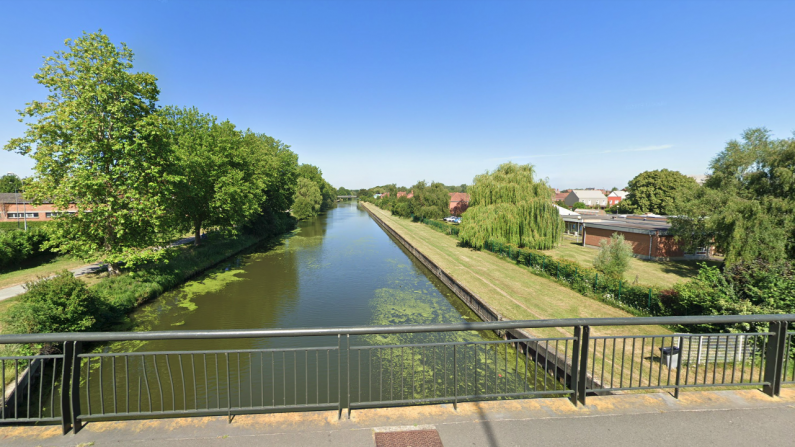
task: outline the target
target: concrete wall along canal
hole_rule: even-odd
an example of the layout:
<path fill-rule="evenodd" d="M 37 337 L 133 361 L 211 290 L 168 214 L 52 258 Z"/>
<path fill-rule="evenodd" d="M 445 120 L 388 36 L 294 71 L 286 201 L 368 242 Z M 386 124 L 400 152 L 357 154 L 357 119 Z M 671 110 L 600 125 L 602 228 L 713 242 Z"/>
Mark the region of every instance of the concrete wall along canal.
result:
<path fill-rule="evenodd" d="M 476 294 L 468 289 L 449 274 L 439 267 L 429 258 L 404 238 L 370 210 L 367 205 L 360 204 L 372 219 L 388 234 L 401 244 L 451 290 L 474 312 L 484 321 L 510 321 Z M 556 372 L 555 377 L 565 377 L 567 387 L 571 382 L 572 357 L 564 352 L 558 352 L 539 343 L 527 342 L 518 342 L 517 349 L 533 358 L 537 358 L 539 365 L 543 367 L 550 373 Z M 532 334 L 520 329 L 511 329 L 504 331 L 500 331 L 497 335 L 507 340 L 512 339 L 523 339 L 534 338 Z M 600 383 L 587 373 L 586 383 L 589 389 L 603 388 Z"/>

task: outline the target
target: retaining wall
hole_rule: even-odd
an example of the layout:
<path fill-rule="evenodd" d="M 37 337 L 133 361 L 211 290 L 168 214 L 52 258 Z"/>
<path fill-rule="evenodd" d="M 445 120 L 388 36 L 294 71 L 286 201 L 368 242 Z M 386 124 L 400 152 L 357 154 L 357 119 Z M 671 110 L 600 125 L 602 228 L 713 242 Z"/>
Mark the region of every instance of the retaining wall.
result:
<path fill-rule="evenodd" d="M 408 251 L 459 297 L 464 303 L 484 321 L 510 321 L 476 294 L 457 281 L 448 273 L 442 269 L 376 215 L 365 205 L 360 202 L 361 206 L 380 227 L 389 235 L 398 241 Z M 538 364 L 551 373 L 557 368 L 555 377 L 566 377 L 566 385 L 570 385 L 571 375 L 571 358 L 564 352 L 557 352 L 553 349 L 534 342 L 517 342 L 517 349 L 537 359 Z M 496 331 L 498 336 L 507 339 L 522 339 L 539 338 L 521 329 L 512 329 L 504 331 Z M 590 389 L 602 388 L 601 384 L 588 374 L 587 384 Z"/>

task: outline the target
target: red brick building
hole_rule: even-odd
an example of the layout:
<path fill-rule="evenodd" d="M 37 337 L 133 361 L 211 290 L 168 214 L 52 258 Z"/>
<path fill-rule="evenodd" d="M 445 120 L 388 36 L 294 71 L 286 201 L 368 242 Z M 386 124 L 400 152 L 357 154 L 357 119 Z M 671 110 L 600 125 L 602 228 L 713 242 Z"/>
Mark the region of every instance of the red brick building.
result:
<path fill-rule="evenodd" d="M 625 191 L 617 191 L 610 192 L 607 197 L 608 202 L 608 206 L 612 206 L 620 202 L 626 198 L 627 192 Z"/>
<path fill-rule="evenodd" d="M 46 221 L 50 220 L 60 212 L 64 212 L 55 209 L 54 205 L 50 203 L 44 203 L 38 206 L 33 206 L 30 201 L 24 199 L 22 194 L 8 193 L 0 193 L 0 222 L 19 222 L 21 223 L 25 221 L 32 222 Z M 72 213 L 76 212 L 76 208 L 72 203 L 66 213 Z"/>
<path fill-rule="evenodd" d="M 667 218 L 661 218 L 638 216 L 628 216 L 621 218 L 596 220 L 583 222 L 583 246 L 599 247 L 600 241 L 609 240 L 614 233 L 622 234 L 626 242 L 630 242 L 634 254 L 638 257 L 648 259 L 677 258 L 700 255 L 705 256 L 713 255 L 711 250 L 707 249 L 692 253 L 686 253 L 680 244 L 670 232 L 671 225 L 667 222 Z"/>
<path fill-rule="evenodd" d="M 470 195 L 466 193 L 457 192 L 455 193 L 450 193 L 450 201 L 449 208 L 452 215 L 459 216 L 465 212 L 468 206 L 470 199 Z"/>

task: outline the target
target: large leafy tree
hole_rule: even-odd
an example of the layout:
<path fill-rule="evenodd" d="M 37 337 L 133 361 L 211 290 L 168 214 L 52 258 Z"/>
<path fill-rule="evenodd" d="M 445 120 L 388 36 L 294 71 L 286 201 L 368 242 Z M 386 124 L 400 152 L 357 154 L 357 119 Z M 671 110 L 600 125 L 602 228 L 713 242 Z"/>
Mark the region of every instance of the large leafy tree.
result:
<path fill-rule="evenodd" d="M 154 112 L 159 93 L 155 77 L 151 74 L 132 71 L 133 52 L 123 43 L 117 47 L 100 31 L 65 41 L 67 49 L 45 59 L 44 65 L 34 78 L 49 91 L 46 101 L 31 101 L 19 113 L 28 126 L 24 136 L 10 140 L 5 149 L 29 155 L 36 161 L 34 179 L 26 194 L 35 201 L 50 200 L 60 209 L 66 209 L 71 201 L 76 204 L 77 213 L 57 219 L 50 235 L 50 242 L 56 250 L 72 252 L 85 259 L 100 259 L 108 262 L 110 273 L 116 273 L 122 261 L 129 264 L 160 257 L 164 252 L 153 248 L 166 242 L 169 233 L 165 229 L 170 182 L 165 168 L 170 156 L 162 135 L 162 118 Z"/>
<path fill-rule="evenodd" d="M 439 219 L 449 214 L 450 195 L 447 187 L 441 183 L 433 182 L 429 187 L 425 181 L 420 181 L 411 188 L 413 192 L 413 202 L 414 214 L 427 219 Z"/>
<path fill-rule="evenodd" d="M 663 170 L 646 171 L 638 175 L 628 183 L 626 200 L 622 202 L 622 208 L 634 213 L 651 213 L 663 215 L 673 214 L 675 202 L 682 200 L 698 187 L 697 181 L 684 175 L 677 171 Z"/>
<path fill-rule="evenodd" d="M 316 166 L 309 164 L 301 164 L 298 171 L 299 177 L 308 179 L 316 184 L 320 190 L 322 199 L 320 211 L 324 211 L 330 208 L 334 205 L 336 197 L 336 190 L 322 176 L 322 171 Z"/>
<path fill-rule="evenodd" d="M 273 212 L 278 213 L 285 212 L 292 207 L 297 185 L 298 173 L 298 156 L 288 148 L 291 147 L 265 134 L 257 133 L 247 130 L 243 135 L 243 148 L 252 155 L 253 171 L 262 178 L 263 188 L 260 198 L 260 207 L 265 212 Z"/>
<path fill-rule="evenodd" d="M 183 231 L 192 230 L 195 235 L 194 244 L 200 245 L 202 228 L 209 226 L 232 228 L 242 223 L 259 211 L 265 177 L 256 164 L 261 160 L 250 146 L 242 145 L 242 135 L 229 120 L 219 123 L 214 116 L 200 113 L 196 108 L 184 109 L 166 107 L 160 112 L 165 116 L 168 142 L 173 152 L 172 172 L 174 177 L 173 211 L 178 229 Z"/>
<path fill-rule="evenodd" d="M 292 209 L 292 213 L 297 219 L 301 220 L 309 218 L 317 215 L 321 208 L 322 198 L 321 192 L 316 183 L 306 178 L 299 178 Z"/>
<path fill-rule="evenodd" d="M 676 207 L 677 217 L 673 221 L 676 234 L 691 248 L 714 244 L 717 249 L 724 254 L 726 263 L 750 262 L 760 259 L 767 262 L 776 262 L 795 258 L 795 139 L 773 139 L 767 129 L 758 128 L 745 130 L 741 141 L 732 140 L 710 163 L 710 177 L 702 188 L 697 189 Z"/>
<path fill-rule="evenodd" d="M 0 177 L 0 193 L 10 193 L 21 192 L 23 188 L 23 183 L 21 179 L 13 173 L 9 173 Z"/>
<path fill-rule="evenodd" d="M 480 248 L 490 241 L 535 249 L 551 249 L 559 243 L 564 225 L 557 209 L 552 202 L 552 191 L 544 180 L 536 180 L 534 167 L 530 165 L 519 165 L 512 163 L 506 163 L 499 166 L 495 171 L 476 176 L 473 183 L 467 190 L 470 195 L 470 206 L 464 214 L 459 236 L 463 242 L 476 248 Z"/>

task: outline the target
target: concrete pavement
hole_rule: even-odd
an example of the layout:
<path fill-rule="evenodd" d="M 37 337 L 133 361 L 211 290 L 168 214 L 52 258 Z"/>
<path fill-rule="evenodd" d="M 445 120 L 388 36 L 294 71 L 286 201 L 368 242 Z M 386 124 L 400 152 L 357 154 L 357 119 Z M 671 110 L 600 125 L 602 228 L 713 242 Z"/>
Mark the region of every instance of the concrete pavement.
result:
<path fill-rule="evenodd" d="M 150 446 L 189 447 L 228 445 L 237 447 L 270 445 L 279 446 L 317 446 L 322 445 L 375 446 L 374 435 L 377 431 L 437 430 L 444 446 L 467 446 L 586 445 L 590 446 L 751 445 L 794 445 L 795 435 L 795 389 L 785 388 L 780 398 L 770 398 L 759 391 L 683 392 L 679 401 L 667 394 L 635 394 L 589 397 L 587 406 L 574 407 L 567 399 L 557 398 L 459 404 L 457 412 L 449 405 L 439 405 L 353 411 L 351 420 L 337 420 L 337 412 L 318 412 L 236 416 L 230 425 L 225 417 L 213 417 L 89 423 L 77 434 L 60 435 L 60 427 L 0 427 L 0 444 L 7 446 L 145 445 Z"/>

